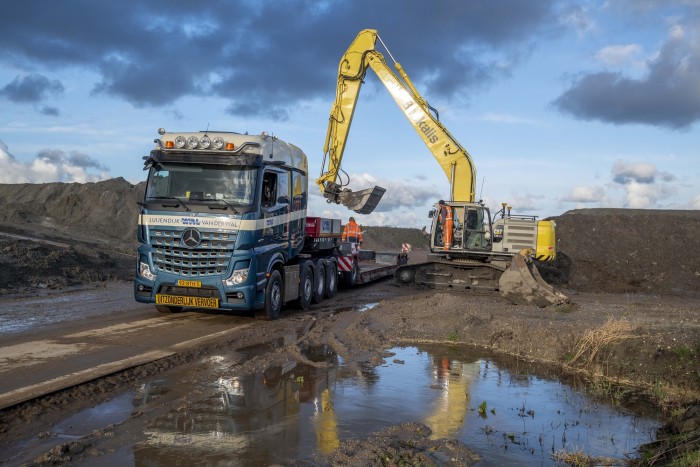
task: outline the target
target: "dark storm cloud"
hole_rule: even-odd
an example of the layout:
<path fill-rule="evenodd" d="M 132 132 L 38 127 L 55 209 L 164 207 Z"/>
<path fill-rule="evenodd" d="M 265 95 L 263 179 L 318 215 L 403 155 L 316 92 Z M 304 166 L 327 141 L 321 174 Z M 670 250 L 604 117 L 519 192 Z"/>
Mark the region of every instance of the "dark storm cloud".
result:
<path fill-rule="evenodd" d="M 678 28 L 670 39 L 665 43 L 657 57 L 648 62 L 648 74 L 642 79 L 629 78 L 622 74 L 605 71 L 589 74 L 578 78 L 566 92 L 556 99 L 553 103 L 560 111 L 569 113 L 578 118 L 586 120 L 597 120 L 618 124 L 639 123 L 675 129 L 686 129 L 700 119 L 700 87 L 697 80 L 700 75 L 700 48 L 695 41 L 693 31 L 687 38 Z"/>
<path fill-rule="evenodd" d="M 337 0 L 244 1 L 213 0 L 201 5 L 186 1 L 98 2 L 86 0 L 69 0 L 62 2 L 27 1 L 6 3 L 0 18 L 0 61 L 11 61 L 15 67 L 84 67 L 100 74 L 92 92 L 115 96 L 138 106 L 166 106 L 183 96 L 218 96 L 229 113 L 283 119 L 301 102 L 319 97 L 327 99 L 333 96 L 336 70 L 340 56 L 361 29 L 375 28 L 422 91 L 432 98 L 468 97 L 470 92 L 506 75 L 529 50 L 537 34 L 556 23 L 556 13 L 548 1 L 505 0 L 497 3 L 486 0 L 425 2 L 421 0 L 359 0 L 350 2 Z"/>
<path fill-rule="evenodd" d="M 88 155 L 80 153 L 76 151 L 72 151 L 68 156 L 67 159 L 70 165 L 87 169 L 92 168 L 100 170 L 107 170 L 109 169 L 92 157 Z"/>
<path fill-rule="evenodd" d="M 54 149 L 41 150 L 37 155 L 37 159 L 42 160 L 47 163 L 54 165 L 60 165 L 85 169 L 90 169 L 107 170 L 109 169 L 92 157 L 88 155 L 73 151 L 67 154 L 63 151 Z"/>
<path fill-rule="evenodd" d="M 56 80 L 52 80 L 40 74 L 32 74 L 22 77 L 18 76 L 10 83 L 0 89 L 0 95 L 13 102 L 20 103 L 38 103 L 50 96 L 58 96 L 64 92 L 64 87 L 60 81 Z"/>

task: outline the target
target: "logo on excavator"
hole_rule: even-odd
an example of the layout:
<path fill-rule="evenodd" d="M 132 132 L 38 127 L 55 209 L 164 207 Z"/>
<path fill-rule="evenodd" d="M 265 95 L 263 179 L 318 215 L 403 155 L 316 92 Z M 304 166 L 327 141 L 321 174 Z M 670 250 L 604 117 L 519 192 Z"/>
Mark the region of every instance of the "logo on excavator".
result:
<path fill-rule="evenodd" d="M 426 122 L 426 120 L 421 120 L 423 121 L 418 122 L 418 127 L 425 136 L 430 143 L 436 143 L 438 140 L 437 130 Z"/>

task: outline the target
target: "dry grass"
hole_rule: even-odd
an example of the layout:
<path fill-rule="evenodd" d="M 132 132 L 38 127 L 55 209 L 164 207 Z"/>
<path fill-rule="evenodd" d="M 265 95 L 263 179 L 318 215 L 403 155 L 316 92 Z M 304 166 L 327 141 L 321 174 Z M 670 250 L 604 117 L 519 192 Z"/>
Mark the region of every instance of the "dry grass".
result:
<path fill-rule="evenodd" d="M 603 325 L 598 328 L 586 331 L 583 336 L 576 345 L 573 355 L 567 364 L 581 368 L 588 368 L 594 361 L 599 352 L 607 346 L 621 342 L 625 340 L 637 338 L 641 336 L 635 334 L 631 324 L 625 319 L 615 320 L 611 318 Z"/>
<path fill-rule="evenodd" d="M 592 457 L 579 450 L 568 452 L 561 450 L 552 454 L 553 460 L 559 465 L 566 465 L 579 467 L 608 466 L 612 466 L 625 465 L 622 461 L 616 459 L 603 457 Z"/>

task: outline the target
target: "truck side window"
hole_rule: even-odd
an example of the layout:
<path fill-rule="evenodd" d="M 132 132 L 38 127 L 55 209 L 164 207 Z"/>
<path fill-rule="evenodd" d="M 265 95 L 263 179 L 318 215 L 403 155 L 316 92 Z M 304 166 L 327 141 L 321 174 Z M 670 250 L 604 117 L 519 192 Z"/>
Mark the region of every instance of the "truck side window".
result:
<path fill-rule="evenodd" d="M 276 173 L 268 172 L 263 175 L 262 191 L 261 206 L 265 207 L 269 207 L 274 205 L 276 201 L 276 195 L 277 189 L 276 184 L 277 178 Z"/>

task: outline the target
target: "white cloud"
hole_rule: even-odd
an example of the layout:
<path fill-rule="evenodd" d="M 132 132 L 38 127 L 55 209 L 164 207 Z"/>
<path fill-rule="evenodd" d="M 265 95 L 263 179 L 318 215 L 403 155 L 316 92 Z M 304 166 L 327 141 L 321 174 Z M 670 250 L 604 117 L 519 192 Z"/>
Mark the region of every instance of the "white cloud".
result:
<path fill-rule="evenodd" d="M 674 188 L 663 184 L 654 184 L 631 182 L 625 186 L 625 207 L 640 209 L 649 208 L 656 208 L 660 207 L 657 203 L 672 196 L 675 192 Z"/>
<path fill-rule="evenodd" d="M 596 203 L 602 201 L 605 196 L 605 188 L 598 186 L 578 186 L 571 189 L 570 191 L 562 200 L 566 202 L 587 203 Z"/>
<path fill-rule="evenodd" d="M 568 7 L 561 13 L 561 21 L 566 25 L 573 28 L 579 36 L 582 36 L 596 28 L 596 25 L 590 14 L 589 10 L 580 4 L 576 4 Z"/>
<path fill-rule="evenodd" d="M 700 210 L 700 195 L 696 195 L 691 202 L 691 208 L 696 210 Z"/>
<path fill-rule="evenodd" d="M 91 173 L 86 169 L 91 168 L 105 169 L 89 157 L 76 153 L 67 155 L 61 151 L 51 150 L 40 153 L 32 162 L 24 163 L 16 160 L 4 143 L 0 140 L 0 166 L 2 170 L 0 174 L 0 183 L 23 183 L 76 182 L 80 183 L 101 181 L 110 178 L 108 171 L 103 169 L 97 173 Z"/>
<path fill-rule="evenodd" d="M 653 183 L 657 172 L 656 166 L 651 163 L 635 163 L 629 164 L 619 160 L 614 163 L 614 164 L 611 170 L 613 176 L 613 180 L 617 183 L 624 184 L 633 182 L 640 183 Z"/>
<path fill-rule="evenodd" d="M 413 183 L 408 183 L 401 181 L 380 179 L 366 173 L 364 174 L 350 174 L 351 184 L 347 187 L 354 191 L 379 186 L 386 189 L 385 193 L 377 207 L 376 212 L 385 212 L 405 208 L 409 209 L 435 202 L 445 195 L 441 193 L 433 187 L 429 185 L 421 185 L 413 181 Z"/>
<path fill-rule="evenodd" d="M 628 44 L 626 45 L 613 45 L 605 47 L 595 54 L 596 59 L 609 66 L 618 66 L 633 61 L 642 51 L 642 47 L 637 44 Z"/>

